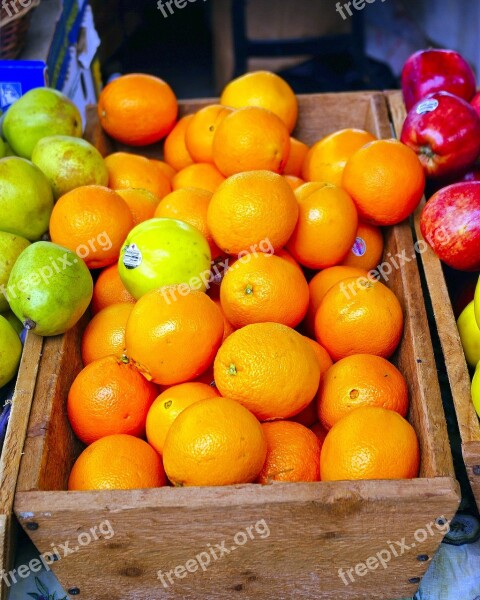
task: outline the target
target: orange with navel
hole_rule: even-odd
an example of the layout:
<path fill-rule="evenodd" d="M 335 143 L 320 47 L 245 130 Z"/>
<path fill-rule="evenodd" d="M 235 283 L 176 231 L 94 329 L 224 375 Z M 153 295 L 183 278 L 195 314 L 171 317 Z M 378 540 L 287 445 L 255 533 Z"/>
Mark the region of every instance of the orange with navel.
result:
<path fill-rule="evenodd" d="M 128 206 L 132 214 L 134 226 L 149 219 L 153 218 L 156 208 L 160 201 L 160 198 L 148 190 L 135 188 L 117 190 L 117 193 L 121 196 Z"/>
<path fill-rule="evenodd" d="M 94 287 L 91 308 L 94 315 L 104 308 L 113 304 L 122 303 L 128 303 L 133 304 L 137 301 L 127 290 L 119 276 L 117 263 L 103 269 L 100 273 Z"/>
<path fill-rule="evenodd" d="M 404 377 L 396 367 L 385 359 L 379 356 L 364 354 L 355 354 L 342 359 L 333 365 L 325 374 L 321 381 L 318 396 L 318 416 L 323 426 L 328 430 L 345 415 L 362 406 L 379 406 L 397 412 L 403 417 L 407 415 L 409 404 L 407 384 Z"/>

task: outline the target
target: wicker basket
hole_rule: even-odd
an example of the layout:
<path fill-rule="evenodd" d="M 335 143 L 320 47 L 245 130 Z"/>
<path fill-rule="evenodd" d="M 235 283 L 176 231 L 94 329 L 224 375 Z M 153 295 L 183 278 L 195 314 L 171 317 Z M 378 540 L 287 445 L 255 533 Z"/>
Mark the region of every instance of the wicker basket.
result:
<path fill-rule="evenodd" d="M 0 59 L 15 59 L 19 54 L 24 46 L 34 8 L 40 3 L 40 0 L 32 0 L 24 6 L 19 5 L 19 3 L 7 0 L 0 8 Z"/>

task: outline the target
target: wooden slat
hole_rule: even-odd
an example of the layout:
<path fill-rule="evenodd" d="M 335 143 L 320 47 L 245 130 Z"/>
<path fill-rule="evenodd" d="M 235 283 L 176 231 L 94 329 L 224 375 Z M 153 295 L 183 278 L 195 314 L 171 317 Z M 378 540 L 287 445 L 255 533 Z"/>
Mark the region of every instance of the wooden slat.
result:
<path fill-rule="evenodd" d="M 79 551 L 51 565 L 65 589 L 79 588 L 80 596 L 93 600 L 134 600 L 169 599 L 224 600 L 235 597 L 271 600 L 282 598 L 334 600 L 383 600 L 411 596 L 418 586 L 409 579 L 423 575 L 442 537 L 434 523 L 437 518 L 453 514 L 457 506 L 457 486 L 450 477 L 399 482 L 374 481 L 309 484 L 276 484 L 265 487 L 250 485 L 221 488 L 136 490 L 131 492 L 109 492 L 79 493 L 37 492 L 17 494 L 16 508 L 20 521 L 40 551 L 51 551 L 52 540 L 69 543 L 69 547 Z M 224 541 L 230 550 L 235 535 L 262 520 L 266 522 L 270 535 L 263 539 L 257 534 L 242 547 L 213 563 L 205 572 L 190 574 L 165 588 L 157 578 L 157 571 L 168 572 L 211 547 Z M 388 568 L 372 571 L 345 586 L 337 572 L 341 567 L 346 571 L 401 540 L 414 547 L 388 563 Z M 112 538 L 95 541 L 83 548 L 79 548 L 78 535 L 108 520 L 114 533 Z M 413 538 L 417 530 L 425 530 L 430 526 L 431 532 L 421 544 Z M 417 560 L 419 554 L 428 556 L 426 561 Z"/>
<path fill-rule="evenodd" d="M 406 312 L 405 336 L 395 359 L 406 376 L 411 396 L 410 419 L 420 438 L 422 459 L 421 478 L 410 481 L 374 481 L 303 484 L 248 485 L 219 488 L 195 488 L 73 493 L 58 491 L 65 489 L 70 468 L 81 449 L 70 429 L 65 408 L 68 389 L 81 364 L 80 343 L 82 324 L 62 337 L 46 341 L 17 490 L 15 510 L 25 530 L 42 552 L 51 551 L 52 540 L 70 540 L 73 547 L 78 534 L 108 519 L 116 530 L 113 540 L 100 540 L 51 566 L 66 589 L 78 586 L 82 597 L 97 600 L 109 598 L 144 600 L 156 598 L 226 599 L 241 593 L 242 598 L 315 598 L 321 600 L 383 600 L 414 595 L 419 578 L 429 565 L 416 557 L 421 553 L 431 558 L 441 539 L 437 528 L 420 547 L 392 560 L 387 569 L 374 570 L 347 586 L 339 579 L 338 568 L 348 569 L 387 548 L 389 542 L 412 539 L 416 530 L 430 526 L 439 517 L 452 518 L 460 500 L 458 484 L 455 480 L 417 268 L 415 261 L 391 275 L 388 285 L 396 292 Z M 310 144 L 332 132 L 349 126 L 367 129 L 378 137 L 392 137 L 385 97 L 379 93 L 362 93 L 300 96 L 300 120 L 294 135 Z M 263 518 L 272 532 L 267 540 L 251 540 L 245 549 L 240 549 L 200 573 L 191 574 L 165 589 L 156 578 L 157 569 L 170 570 L 205 550 L 206 545 L 220 543 Z M 91 107 L 86 137 L 105 153 L 121 149 L 143 154 L 144 150 L 122 147 L 106 136 L 99 125 L 95 107 Z M 413 239 L 407 223 L 391 229 L 386 238 L 386 253 L 413 252 Z M 182 102 L 181 114 L 191 113 L 211 100 Z M 149 156 L 161 157 L 161 146 L 149 147 Z"/>
<path fill-rule="evenodd" d="M 452 307 L 444 274 L 441 263 L 429 246 L 426 251 L 421 254 L 421 258 L 430 295 L 450 385 L 462 443 L 462 451 L 469 478 L 477 503 L 480 509 L 480 426 L 478 417 L 474 409 L 471 397 L 471 381 Z M 405 108 L 401 92 L 390 92 L 388 96 L 390 111 L 397 135 L 399 136 L 406 116 Z M 427 248 L 420 229 L 420 219 L 422 210 L 425 203 L 425 198 L 413 217 L 417 239 L 422 241 Z"/>
<path fill-rule="evenodd" d="M 12 516 L 15 491 L 34 392 L 43 344 L 43 338 L 29 333 L 26 338 L 13 398 L 9 422 L 0 461 L 0 563 L 3 568 L 9 568 L 13 560 L 15 545 L 15 530 L 12 523 Z M 3 580 L 0 594 L 0 600 L 7 598 Z"/>

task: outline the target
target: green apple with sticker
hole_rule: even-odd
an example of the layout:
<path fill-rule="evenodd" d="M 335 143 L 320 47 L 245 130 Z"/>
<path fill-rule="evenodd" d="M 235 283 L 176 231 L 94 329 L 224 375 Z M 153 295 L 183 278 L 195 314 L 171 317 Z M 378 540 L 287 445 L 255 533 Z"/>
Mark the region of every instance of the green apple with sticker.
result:
<path fill-rule="evenodd" d="M 168 218 L 153 218 L 138 225 L 132 229 L 122 247 L 118 264 L 120 277 L 130 293 L 138 299 L 150 290 L 184 284 L 194 289 L 203 291 L 207 290 L 211 268 L 211 254 L 208 242 L 196 228 L 182 221 Z"/>

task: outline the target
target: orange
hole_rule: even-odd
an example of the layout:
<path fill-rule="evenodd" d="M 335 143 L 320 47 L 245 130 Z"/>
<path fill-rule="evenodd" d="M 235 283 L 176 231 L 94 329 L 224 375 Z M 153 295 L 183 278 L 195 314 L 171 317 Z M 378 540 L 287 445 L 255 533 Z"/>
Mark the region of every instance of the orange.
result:
<path fill-rule="evenodd" d="M 251 323 L 270 322 L 282 323 L 292 328 L 299 324 L 305 315 L 308 306 L 309 296 L 308 284 L 303 274 L 298 268 L 287 261 L 271 254 L 257 253 L 244 255 L 228 270 L 223 279 L 220 290 L 220 296 L 222 307 L 227 319 L 236 329 Z"/>
<path fill-rule="evenodd" d="M 86 328 L 82 338 L 82 359 L 85 366 L 95 360 L 111 355 L 121 357 L 125 348 L 125 331 L 127 321 L 133 308 L 133 304 L 129 303 L 121 303 L 111 305 L 98 312 L 89 323 Z"/>
<path fill-rule="evenodd" d="M 328 432 L 324 429 L 320 422 L 316 423 L 310 427 L 311 431 L 316 435 L 320 442 L 321 446 L 322 446 Z"/>
<path fill-rule="evenodd" d="M 324 184 L 322 188 L 299 200 L 299 218 L 295 229 L 286 247 L 299 263 L 311 269 L 322 269 L 336 265 L 345 257 L 351 248 L 355 239 L 358 223 L 357 211 L 351 198 L 343 189 L 329 184 Z"/>
<path fill-rule="evenodd" d="M 300 179 L 300 178 L 293 175 L 284 175 L 285 180 L 289 183 L 290 186 L 294 191 L 305 183 L 303 179 Z"/>
<path fill-rule="evenodd" d="M 177 171 L 174 168 L 164 161 L 156 159 L 149 159 L 152 164 L 171 182 L 173 178 Z"/>
<path fill-rule="evenodd" d="M 221 311 L 207 295 L 199 291 L 187 290 L 172 288 L 154 290 L 144 295 L 136 304 L 127 323 L 126 332 L 126 342 L 127 356 L 137 363 L 146 376 L 161 385 L 172 385 L 195 379 L 210 366 L 222 341 L 224 330 L 224 321 Z"/>
<path fill-rule="evenodd" d="M 285 124 L 289 132 L 293 131 L 298 117 L 298 101 L 292 89 L 286 81 L 276 74 L 268 71 L 257 71 L 248 73 L 229 82 L 221 94 L 220 103 L 227 106 L 238 108 L 249 106 L 261 107 L 269 110 L 276 114 Z"/>
<path fill-rule="evenodd" d="M 213 142 L 214 136 L 219 125 L 227 115 L 234 111 L 232 108 L 216 104 L 205 107 L 199 110 L 191 120 L 186 130 L 185 139 L 186 146 L 189 153 L 195 162 L 206 163 L 213 163 Z"/>
<path fill-rule="evenodd" d="M 303 410 L 313 399 L 318 389 L 320 377 L 320 368 L 315 352 L 303 336 L 285 325 L 274 323 L 257 323 L 243 327 L 230 335 L 221 346 L 214 361 L 214 378 L 218 389 L 223 396 L 230 397 L 241 403 L 261 420 L 284 419 L 291 417 Z"/>
<path fill-rule="evenodd" d="M 102 126 L 109 135 L 122 143 L 134 146 L 148 145 L 158 141 L 167 135 L 172 129 L 177 118 L 178 110 L 178 105 L 176 97 L 169 85 L 161 79 L 150 75 L 134 73 L 122 76 L 108 84 L 101 92 L 98 103 L 98 115 Z"/>
<path fill-rule="evenodd" d="M 145 157 L 124 152 L 117 152 L 106 157 L 105 161 L 109 174 L 109 187 L 115 190 L 131 188 L 136 188 L 145 189 L 149 191 L 159 198 L 162 198 L 171 191 L 171 186 L 167 176 L 163 174 L 157 166 Z"/>
<path fill-rule="evenodd" d="M 163 456 L 166 473 L 171 482 L 176 486 L 209 486 L 230 485 L 254 482 L 261 470 L 266 456 L 267 446 L 264 434 L 260 423 L 245 407 L 229 398 L 208 398 L 197 402 L 184 409 L 170 427 L 165 441 Z"/>
<path fill-rule="evenodd" d="M 122 360 L 114 356 L 107 356 L 88 364 L 76 377 L 69 391 L 67 405 L 68 416 L 73 430 L 79 439 L 87 445 L 105 436 L 122 433 L 142 437 L 145 433 L 145 424 L 148 411 L 158 394 L 158 387 L 146 380 L 133 364 Z"/>
<path fill-rule="evenodd" d="M 200 400 L 219 396 L 218 391 L 213 387 L 204 383 L 194 382 L 188 382 L 182 384 L 171 386 L 160 394 L 151 406 L 147 416 L 146 425 L 146 433 L 148 442 L 159 454 L 163 454 L 163 448 L 168 431 L 170 427 L 179 414 L 187 407 Z"/>
<path fill-rule="evenodd" d="M 298 202 L 302 202 L 305 198 L 314 192 L 322 189 L 326 184 L 322 182 L 305 182 L 296 188 L 295 188 L 294 192 Z"/>
<path fill-rule="evenodd" d="M 225 179 L 225 178 L 212 163 L 197 163 L 184 168 L 175 175 L 172 180 L 172 189 L 176 190 L 187 187 L 194 187 L 203 189 L 214 192 Z"/>
<path fill-rule="evenodd" d="M 290 152 L 284 171 L 285 174 L 299 177 L 302 177 L 302 165 L 309 150 L 308 145 L 292 137 L 290 139 Z"/>
<path fill-rule="evenodd" d="M 343 171 L 348 160 L 355 152 L 368 143 L 376 140 L 375 136 L 363 130 L 357 129 L 344 129 L 326 136 L 311 147 L 304 160 L 302 173 L 305 180 L 312 181 L 327 182 L 341 187 Z"/>
<path fill-rule="evenodd" d="M 357 409 L 342 418 L 334 425 L 325 438 L 322 449 L 320 467 L 322 481 L 374 479 L 410 479 L 418 476 L 420 461 L 420 453 L 418 439 L 412 426 L 397 413 L 380 407 L 366 406 Z"/>
<path fill-rule="evenodd" d="M 291 236 L 298 218 L 298 205 L 293 192 L 283 177 L 269 171 L 252 171 L 233 176 L 226 180 L 213 195 L 208 209 L 207 222 L 216 244 L 227 254 L 235 254 L 253 252 L 258 249 L 263 252 L 274 251 L 283 247 Z"/>
<path fill-rule="evenodd" d="M 62 196 L 55 205 L 50 218 L 50 235 L 52 242 L 70 249 L 83 259 L 90 269 L 102 268 L 111 264 L 118 260 L 121 247 L 133 225 L 133 219 L 130 210 L 124 200 L 115 192 L 103 186 L 90 185 L 79 187 Z"/>
<path fill-rule="evenodd" d="M 353 277 L 342 281 L 331 288 L 324 297 L 317 311 L 315 319 L 315 335 L 318 342 L 323 345 L 334 361 L 351 355 L 364 353 L 373 354 L 387 358 L 391 356 L 401 340 L 403 328 L 403 315 L 401 305 L 393 292 L 380 282 L 363 277 L 357 278 Z"/>
<path fill-rule="evenodd" d="M 304 336 L 304 339 L 308 342 L 315 352 L 320 367 L 321 381 L 325 373 L 333 363 L 333 362 L 325 349 L 316 341 Z M 291 420 L 299 423 L 307 427 L 311 426 L 318 420 L 317 407 L 317 399 L 315 398 L 304 410 L 291 418 Z"/>
<path fill-rule="evenodd" d="M 213 161 L 221 173 L 227 177 L 241 172 L 264 169 L 282 173 L 287 162 L 290 150 L 290 139 L 289 132 L 281 119 L 271 112 L 262 108 L 254 107 L 249 107 L 236 110 L 224 118 L 218 127 L 213 140 Z"/>
<path fill-rule="evenodd" d="M 410 148 L 397 140 L 391 139 L 371 142 L 356 152 L 348 161 L 345 167 L 342 179 L 342 186 L 351 196 L 355 202 L 361 220 L 374 225 L 392 225 L 401 222 L 414 212 L 422 198 L 425 186 L 425 176 L 423 168 L 417 154 Z"/>
<path fill-rule="evenodd" d="M 355 277 L 367 276 L 367 271 L 355 267 L 341 266 L 335 266 L 323 270 L 319 272 L 310 280 L 309 285 L 310 299 L 305 321 L 306 330 L 310 335 L 314 336 L 314 328 L 315 316 L 319 306 L 325 295 L 332 286 L 344 279 Z"/>
<path fill-rule="evenodd" d="M 179 120 L 164 142 L 164 159 L 174 170 L 178 171 L 194 163 L 194 162 L 187 149 L 185 139 L 186 130 L 190 122 L 193 118 L 193 115 L 187 115 Z"/>
<path fill-rule="evenodd" d="M 304 335 L 305 340 L 308 342 L 315 352 L 320 368 L 321 376 L 334 364 L 330 356 L 323 346 L 314 340 Z"/>
<path fill-rule="evenodd" d="M 357 267 L 369 271 L 378 267 L 382 257 L 384 245 L 382 232 L 378 227 L 364 223 L 359 223 L 354 243 L 350 251 L 341 264 L 348 266 Z"/>
<path fill-rule="evenodd" d="M 138 189 L 130 188 L 128 189 L 120 189 L 116 191 L 124 200 L 127 204 L 132 214 L 134 225 L 136 225 L 153 217 L 157 206 L 161 199 L 151 192 L 145 189 Z"/>
<path fill-rule="evenodd" d="M 294 266 L 298 269 L 303 273 L 302 267 L 299 264 L 285 248 L 281 248 L 275 252 L 276 256 L 285 260 Z"/>
<path fill-rule="evenodd" d="M 203 234 L 210 247 L 212 259 L 215 259 L 222 253 L 215 243 L 207 225 L 207 216 L 208 208 L 213 193 L 204 189 L 190 187 L 186 187 L 174 191 L 164 197 L 157 207 L 154 216 L 162 218 L 171 218 L 180 220 L 186 222 L 195 227 Z"/>
<path fill-rule="evenodd" d="M 262 424 L 263 429 L 267 443 L 267 456 L 261 472 L 257 479 L 258 483 L 267 484 L 273 481 L 294 482 L 311 482 L 320 480 L 320 456 L 321 444 L 316 435 L 305 426 L 291 421 L 276 421 Z"/>
<path fill-rule="evenodd" d="M 119 276 L 117 263 L 102 270 L 94 286 L 92 301 L 91 306 L 94 315 L 104 308 L 113 304 L 120 303 L 129 303 L 133 304 L 137 301 L 127 290 Z"/>
<path fill-rule="evenodd" d="M 212 298 L 215 303 L 221 311 L 224 319 L 224 330 L 223 341 L 230 335 L 235 331 L 235 327 L 229 322 L 223 310 L 220 299 L 218 298 Z M 210 379 L 213 379 L 213 374 L 212 372 L 212 378 Z"/>
<path fill-rule="evenodd" d="M 106 490 L 137 489 L 155 488 L 164 486 L 167 482 L 161 459 L 154 449 L 144 441 L 132 436 L 119 434 L 108 436 L 98 440 L 84 450 L 75 463 L 71 472 L 68 484 L 68 491 Z"/>
<path fill-rule="evenodd" d="M 356 354 L 342 359 L 333 365 L 324 375 L 321 381 L 318 396 L 318 415 L 321 423 L 328 430 L 345 415 L 362 406 L 379 406 L 397 412 L 404 418 L 407 414 L 409 403 L 407 385 L 405 379 L 398 369 L 384 358 L 378 356 L 365 354 Z"/>

